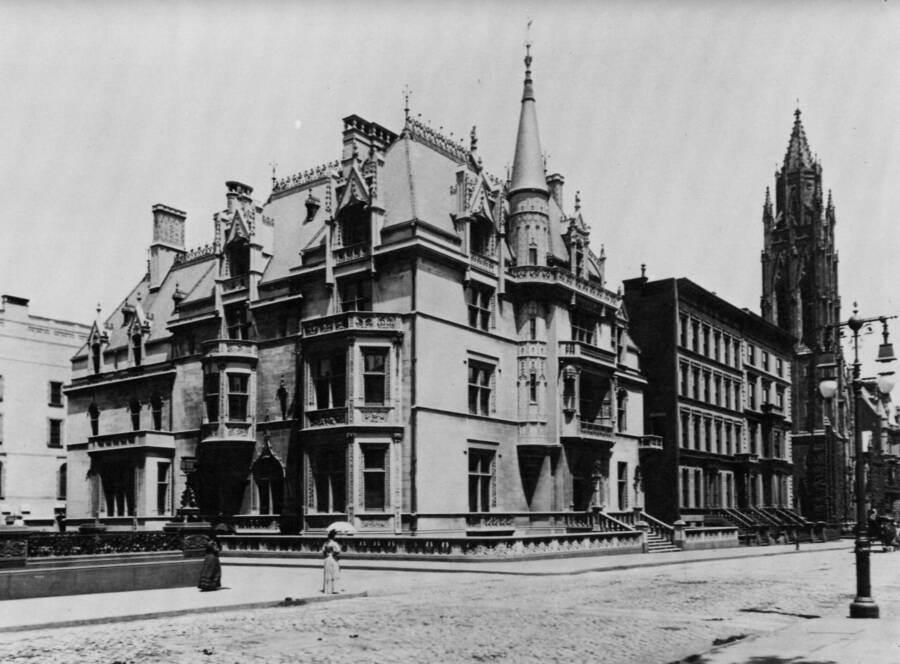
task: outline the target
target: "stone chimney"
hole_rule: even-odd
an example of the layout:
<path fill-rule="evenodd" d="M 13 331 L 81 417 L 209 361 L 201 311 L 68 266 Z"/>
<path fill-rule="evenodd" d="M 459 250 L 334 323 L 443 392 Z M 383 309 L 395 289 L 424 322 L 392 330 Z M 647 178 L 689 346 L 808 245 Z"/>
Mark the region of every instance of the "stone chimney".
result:
<path fill-rule="evenodd" d="M 150 289 L 155 290 L 159 288 L 166 275 L 173 265 L 177 256 L 185 252 L 185 228 L 186 212 L 161 204 L 157 204 L 152 207 L 153 219 L 153 241 L 150 247 L 149 269 L 150 273 Z"/>
<path fill-rule="evenodd" d="M 556 202 L 560 209 L 563 209 L 563 193 L 564 177 L 558 173 L 547 175 L 546 180 L 549 191 L 552 198 Z"/>
<path fill-rule="evenodd" d="M 26 321 L 29 316 L 28 308 L 29 304 L 29 299 L 19 297 L 11 295 L 5 294 L 2 297 L 2 308 L 0 311 L 7 320 Z"/>

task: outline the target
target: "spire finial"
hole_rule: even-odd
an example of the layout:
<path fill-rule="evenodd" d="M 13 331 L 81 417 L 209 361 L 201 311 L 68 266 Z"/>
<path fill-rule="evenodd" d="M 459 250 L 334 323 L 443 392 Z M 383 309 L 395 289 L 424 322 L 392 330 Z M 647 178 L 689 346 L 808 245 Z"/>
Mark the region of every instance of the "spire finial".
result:
<path fill-rule="evenodd" d="M 269 165 L 271 166 L 272 172 L 272 176 L 271 176 L 273 188 L 275 186 L 276 182 L 276 169 L 278 165 L 274 160 L 272 161 L 271 161 Z"/>
<path fill-rule="evenodd" d="M 101 311 L 101 304 L 102 303 L 98 302 L 96 308 L 96 310 L 98 318 L 100 317 Z"/>
<path fill-rule="evenodd" d="M 526 67 L 526 79 L 530 79 L 532 58 L 530 51 L 532 44 L 530 36 L 530 29 L 533 21 L 529 17 L 526 27 L 526 39 L 525 43 L 526 51 L 526 55 L 524 60 Z"/>
<path fill-rule="evenodd" d="M 795 121 L 798 122 L 800 121 L 801 111 L 799 107 L 799 99 L 797 99 L 798 107 L 794 110 Z"/>
<path fill-rule="evenodd" d="M 580 190 L 577 190 L 575 194 L 575 210 L 576 212 L 580 211 L 581 205 L 581 203 Z"/>
<path fill-rule="evenodd" d="M 473 125 L 470 134 L 470 151 L 474 152 L 477 148 L 477 140 L 478 142 L 476 131 L 476 127 L 477 126 Z"/>
<path fill-rule="evenodd" d="M 404 87 L 404 107 L 405 121 L 409 121 L 409 114 L 410 110 L 409 105 L 409 100 L 411 93 L 411 91 L 407 83 Z"/>
<path fill-rule="evenodd" d="M 646 265 L 647 264 L 643 263 L 641 265 L 641 278 L 645 278 L 646 276 Z"/>

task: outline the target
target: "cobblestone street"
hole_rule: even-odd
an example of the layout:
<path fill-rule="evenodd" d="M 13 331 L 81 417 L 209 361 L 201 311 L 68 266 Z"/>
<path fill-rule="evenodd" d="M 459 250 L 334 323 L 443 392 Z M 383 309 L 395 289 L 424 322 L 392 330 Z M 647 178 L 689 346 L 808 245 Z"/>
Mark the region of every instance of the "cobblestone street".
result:
<path fill-rule="evenodd" d="M 370 597 L 302 606 L 229 612 L 15 633 L 0 634 L 0 662 L 139 664 L 165 662 L 460 662 L 465 661 L 666 663 L 707 650 L 716 643 L 739 636 L 773 631 L 839 609 L 851 599 L 854 586 L 853 556 L 846 549 L 561 576 L 532 576 L 351 571 L 343 578 L 348 591 L 369 590 Z M 885 620 L 898 614 L 900 554 L 880 553 L 872 555 L 873 589 Z"/>

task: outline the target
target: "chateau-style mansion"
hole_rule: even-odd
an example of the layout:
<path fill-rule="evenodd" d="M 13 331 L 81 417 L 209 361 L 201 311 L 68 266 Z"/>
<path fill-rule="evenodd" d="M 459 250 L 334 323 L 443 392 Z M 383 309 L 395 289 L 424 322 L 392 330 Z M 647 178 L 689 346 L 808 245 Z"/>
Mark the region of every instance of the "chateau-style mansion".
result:
<path fill-rule="evenodd" d="M 566 199 L 562 175 L 544 173 L 529 53 L 512 168 L 506 182 L 484 171 L 474 127 L 467 145 L 451 140 L 407 114 L 399 134 L 355 115 L 344 118 L 340 158 L 276 182 L 265 203 L 254 199 L 251 186 L 228 181 L 225 209 L 215 214 L 212 244 L 188 251 L 184 244 L 186 213 L 166 205 L 153 206 L 153 233 L 148 270 L 109 316 L 97 319 L 73 363 L 73 380 L 68 387 L 69 523 L 159 529 L 187 508 L 210 520 L 289 533 L 320 533 L 331 521 L 348 520 L 362 533 L 519 534 L 590 528 L 604 515 L 643 507 L 642 459 L 660 454 L 661 438 L 644 435 L 643 378 L 620 295 L 606 287 L 603 256 L 593 252 L 578 198 Z"/>

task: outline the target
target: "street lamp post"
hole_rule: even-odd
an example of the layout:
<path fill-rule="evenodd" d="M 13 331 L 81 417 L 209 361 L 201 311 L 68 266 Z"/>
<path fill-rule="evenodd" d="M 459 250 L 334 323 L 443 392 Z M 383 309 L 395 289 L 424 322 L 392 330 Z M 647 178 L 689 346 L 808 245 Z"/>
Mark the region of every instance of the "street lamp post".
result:
<path fill-rule="evenodd" d="M 883 327 L 883 342 L 880 346 L 876 362 L 887 363 L 895 359 L 892 346 L 888 341 L 888 329 L 887 320 L 897 316 L 865 318 L 859 318 L 855 308 L 854 313 L 846 322 L 837 324 L 836 328 L 846 327 L 852 332 L 854 356 L 852 368 L 852 382 L 854 417 L 854 433 L 856 517 L 857 522 L 855 548 L 857 594 L 850 606 L 850 618 L 879 618 L 879 608 L 872 597 L 870 574 L 870 544 L 867 531 L 865 484 L 865 468 L 863 455 L 861 433 L 859 427 L 859 406 L 862 384 L 858 351 L 859 333 L 864 325 L 875 322 L 881 322 Z M 819 387 L 822 396 L 827 399 L 832 398 L 837 390 L 837 381 L 830 377 L 821 381 Z M 889 393 L 893 385 L 892 371 L 885 370 L 879 374 L 878 389 L 884 393 Z"/>

